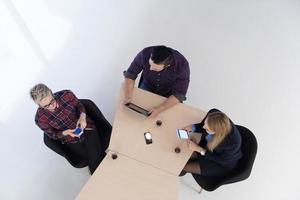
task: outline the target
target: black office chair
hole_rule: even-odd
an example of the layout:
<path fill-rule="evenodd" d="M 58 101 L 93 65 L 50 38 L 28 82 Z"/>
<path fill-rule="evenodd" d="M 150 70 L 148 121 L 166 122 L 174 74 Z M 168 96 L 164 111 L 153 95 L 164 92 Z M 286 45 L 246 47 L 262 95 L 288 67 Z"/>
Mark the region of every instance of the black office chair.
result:
<path fill-rule="evenodd" d="M 86 114 L 93 119 L 99 134 L 100 134 L 100 138 L 104 138 L 107 140 L 105 141 L 101 141 L 101 144 L 105 144 L 104 147 L 106 150 L 109 145 L 109 142 L 111 134 L 112 128 L 111 124 L 106 120 L 102 113 L 99 109 L 94 102 L 88 99 L 80 99 L 80 101 L 84 106 L 86 110 Z M 73 167 L 78 168 L 82 168 L 87 166 L 88 165 L 86 161 L 74 155 L 58 140 L 54 140 L 50 138 L 44 133 L 44 141 L 45 145 L 55 152 L 62 156 L 66 158 L 67 160 Z"/>
<path fill-rule="evenodd" d="M 242 126 L 237 125 L 237 127 L 241 135 L 242 140 L 241 149 L 243 156 L 239 161 L 235 169 L 228 174 L 224 176 L 216 177 L 209 177 L 203 176 L 196 174 L 192 174 L 196 182 L 200 185 L 201 188 L 199 192 L 200 194 L 202 190 L 202 188 L 207 191 L 213 191 L 222 185 L 228 184 L 244 180 L 248 178 L 250 176 L 253 164 L 256 156 L 257 150 L 257 141 L 253 133 L 248 129 Z"/>

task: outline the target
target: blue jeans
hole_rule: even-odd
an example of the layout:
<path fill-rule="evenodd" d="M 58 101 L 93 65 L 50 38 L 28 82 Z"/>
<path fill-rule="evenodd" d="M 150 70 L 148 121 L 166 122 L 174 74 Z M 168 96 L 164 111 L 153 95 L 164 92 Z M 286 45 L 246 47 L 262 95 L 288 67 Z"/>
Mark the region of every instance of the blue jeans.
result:
<path fill-rule="evenodd" d="M 149 88 L 147 88 L 145 84 L 143 83 L 145 82 L 141 82 L 140 86 L 138 87 L 141 89 L 151 92 Z"/>

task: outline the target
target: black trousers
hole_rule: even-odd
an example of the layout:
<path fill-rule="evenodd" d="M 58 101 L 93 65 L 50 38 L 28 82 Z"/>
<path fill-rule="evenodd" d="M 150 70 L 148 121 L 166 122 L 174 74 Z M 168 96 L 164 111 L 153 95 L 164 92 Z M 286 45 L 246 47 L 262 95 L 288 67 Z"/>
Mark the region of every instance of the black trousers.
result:
<path fill-rule="evenodd" d="M 96 170 L 98 166 L 106 155 L 105 150 L 102 144 L 101 139 L 103 138 L 100 138 L 98 132 L 95 130 L 84 130 L 84 137 L 85 137 L 84 141 L 76 143 L 66 144 L 65 144 L 67 148 L 79 158 L 87 161 L 89 169 L 92 175 L 95 170 Z"/>

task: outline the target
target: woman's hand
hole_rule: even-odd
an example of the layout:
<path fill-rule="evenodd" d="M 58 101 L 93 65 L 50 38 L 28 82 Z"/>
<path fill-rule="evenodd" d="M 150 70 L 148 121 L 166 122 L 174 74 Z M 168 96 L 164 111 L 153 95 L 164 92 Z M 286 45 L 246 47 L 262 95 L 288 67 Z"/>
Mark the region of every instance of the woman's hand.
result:
<path fill-rule="evenodd" d="M 196 136 L 194 136 L 196 135 L 190 132 L 193 132 L 192 128 L 193 126 L 193 124 L 190 125 L 182 128 L 182 129 L 187 131 L 187 132 L 192 134 L 189 134 L 189 140 L 193 141 L 194 143 L 198 143 L 199 142 Z"/>
<path fill-rule="evenodd" d="M 199 152 L 199 154 L 201 150 L 202 152 L 204 149 L 194 142 L 190 140 L 187 140 L 188 146 L 189 149 L 193 151 Z"/>
<path fill-rule="evenodd" d="M 192 132 L 192 126 L 194 125 L 191 125 L 187 126 L 182 128 L 182 129 L 187 131 L 188 132 Z"/>

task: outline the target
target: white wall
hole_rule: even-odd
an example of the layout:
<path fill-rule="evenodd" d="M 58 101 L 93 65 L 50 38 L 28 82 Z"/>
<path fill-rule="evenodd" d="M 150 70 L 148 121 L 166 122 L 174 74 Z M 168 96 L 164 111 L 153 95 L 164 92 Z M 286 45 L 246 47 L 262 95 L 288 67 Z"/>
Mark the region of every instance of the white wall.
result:
<path fill-rule="evenodd" d="M 35 83 L 44 82 L 54 90 L 71 89 L 81 98 L 93 99 L 111 123 L 114 116 L 116 97 L 123 78 L 121 73 L 130 63 L 138 51 L 149 45 L 164 44 L 177 49 L 189 60 L 192 74 L 187 103 L 206 110 L 216 107 L 227 113 L 236 123 L 244 125 L 251 129 L 257 137 L 259 145 L 257 157 L 251 176 L 246 181 L 222 187 L 211 194 L 207 192 L 200 197 L 185 184 L 197 187 L 189 175 L 182 178 L 179 199 L 241 199 L 247 200 L 258 199 L 300 199 L 300 194 L 297 190 L 300 164 L 299 135 L 300 82 L 298 78 L 300 71 L 300 2 L 296 0 L 277 1 L 273 0 L 233 1 L 200 0 L 180 1 L 171 0 L 159 1 L 118 0 L 110 1 L 74 0 L 1 0 L 0 5 L 0 84 L 1 98 L 0 102 L 1 156 L 1 166 L 0 199 L 60 200 L 73 199 L 89 177 L 87 169 L 74 169 L 64 159 L 53 153 L 42 144 L 42 133 L 33 123 L 36 107 L 27 95 L 30 88 Z"/>

